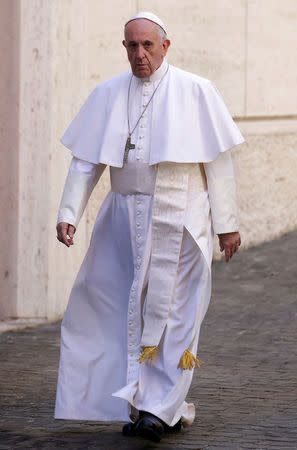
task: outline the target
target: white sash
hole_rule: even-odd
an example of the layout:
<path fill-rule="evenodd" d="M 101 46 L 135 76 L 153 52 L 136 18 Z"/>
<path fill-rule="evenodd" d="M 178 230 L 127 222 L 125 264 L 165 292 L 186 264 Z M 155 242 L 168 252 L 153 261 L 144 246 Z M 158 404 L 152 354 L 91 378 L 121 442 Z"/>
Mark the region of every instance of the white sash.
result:
<path fill-rule="evenodd" d="M 168 162 L 159 164 L 155 188 L 152 218 L 152 248 L 150 272 L 144 317 L 144 326 L 141 344 L 143 346 L 157 346 L 161 338 L 166 325 L 174 289 L 182 240 L 187 204 L 188 181 L 189 177 L 188 164 L 179 164 Z"/>

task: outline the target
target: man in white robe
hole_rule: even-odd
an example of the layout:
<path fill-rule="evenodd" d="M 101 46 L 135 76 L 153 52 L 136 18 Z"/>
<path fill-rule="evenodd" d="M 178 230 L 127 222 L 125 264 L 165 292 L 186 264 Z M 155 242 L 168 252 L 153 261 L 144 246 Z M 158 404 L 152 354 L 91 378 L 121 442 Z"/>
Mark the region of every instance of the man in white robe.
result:
<path fill-rule="evenodd" d="M 126 23 L 124 44 L 132 70 L 108 80 L 96 87 L 64 134 L 61 142 L 71 150 L 73 155 L 59 211 L 57 230 L 59 240 L 69 247 L 73 244 L 73 235 L 92 191 L 107 165 L 110 167 L 111 189 L 101 207 L 95 223 L 89 248 L 73 287 L 62 325 L 60 362 L 55 417 L 67 419 L 119 421 L 133 420 L 122 429 L 125 435 L 139 435 L 158 441 L 166 431 L 177 430 L 194 422 L 195 406 L 185 401 L 192 379 L 194 366 L 200 363 L 196 357 L 200 328 L 210 300 L 213 233 L 217 233 L 227 262 L 241 245 L 236 216 L 235 185 L 230 149 L 244 140 L 211 81 L 170 66 L 165 58 L 169 44 L 164 23 L 152 13 L 139 13 Z"/>

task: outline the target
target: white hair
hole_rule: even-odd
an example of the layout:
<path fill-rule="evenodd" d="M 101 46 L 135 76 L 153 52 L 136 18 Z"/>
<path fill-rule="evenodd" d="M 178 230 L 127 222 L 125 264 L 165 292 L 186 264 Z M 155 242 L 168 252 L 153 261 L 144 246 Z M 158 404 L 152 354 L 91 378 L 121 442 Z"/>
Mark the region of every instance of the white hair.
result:
<path fill-rule="evenodd" d="M 158 28 L 158 32 L 160 36 L 162 44 L 167 38 L 167 35 L 165 31 L 160 25 L 156 24 Z"/>

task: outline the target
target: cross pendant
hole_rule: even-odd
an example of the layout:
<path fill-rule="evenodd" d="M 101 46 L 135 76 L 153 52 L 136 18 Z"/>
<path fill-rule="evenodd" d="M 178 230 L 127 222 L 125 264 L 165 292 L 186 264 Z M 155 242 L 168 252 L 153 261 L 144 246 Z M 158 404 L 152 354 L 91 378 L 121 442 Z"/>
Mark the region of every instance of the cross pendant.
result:
<path fill-rule="evenodd" d="M 128 156 L 129 152 L 131 149 L 135 149 L 135 144 L 133 144 L 131 143 L 131 139 L 130 135 L 127 139 L 125 147 L 124 157 L 123 159 L 123 163 L 127 163 L 128 161 Z"/>

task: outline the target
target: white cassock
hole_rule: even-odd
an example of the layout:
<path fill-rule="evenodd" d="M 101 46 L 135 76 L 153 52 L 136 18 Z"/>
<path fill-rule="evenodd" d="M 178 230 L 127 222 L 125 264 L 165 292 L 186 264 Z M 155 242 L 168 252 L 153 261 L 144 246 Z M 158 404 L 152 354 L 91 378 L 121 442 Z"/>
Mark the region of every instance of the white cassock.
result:
<path fill-rule="evenodd" d="M 129 151 L 128 162 L 122 168 L 123 154 L 127 137 L 127 93 L 131 72 L 108 81 L 92 93 L 62 138 L 62 142 L 72 150 L 73 156 L 60 207 L 58 221 L 77 225 L 90 195 L 106 166 L 110 166 L 111 188 L 99 211 L 93 231 L 89 248 L 73 287 L 62 325 L 60 361 L 55 418 L 108 421 L 126 421 L 140 410 L 151 412 L 172 427 L 181 417 L 185 425 L 192 423 L 195 415 L 194 405 L 185 401 L 192 380 L 193 370 L 183 370 L 177 366 L 186 349 L 196 355 L 201 324 L 209 303 L 211 290 L 211 268 L 213 233 L 237 232 L 234 174 L 229 148 L 244 141 L 216 90 L 209 81 L 170 66 L 168 71 L 132 136 L 135 149 Z M 169 65 L 164 61 L 160 68 L 148 79 L 132 78 L 129 110 L 133 127 Z M 152 364 L 139 363 L 140 347 L 157 344 L 158 351 Z M 179 220 L 175 233 L 170 229 L 176 207 Z"/>

